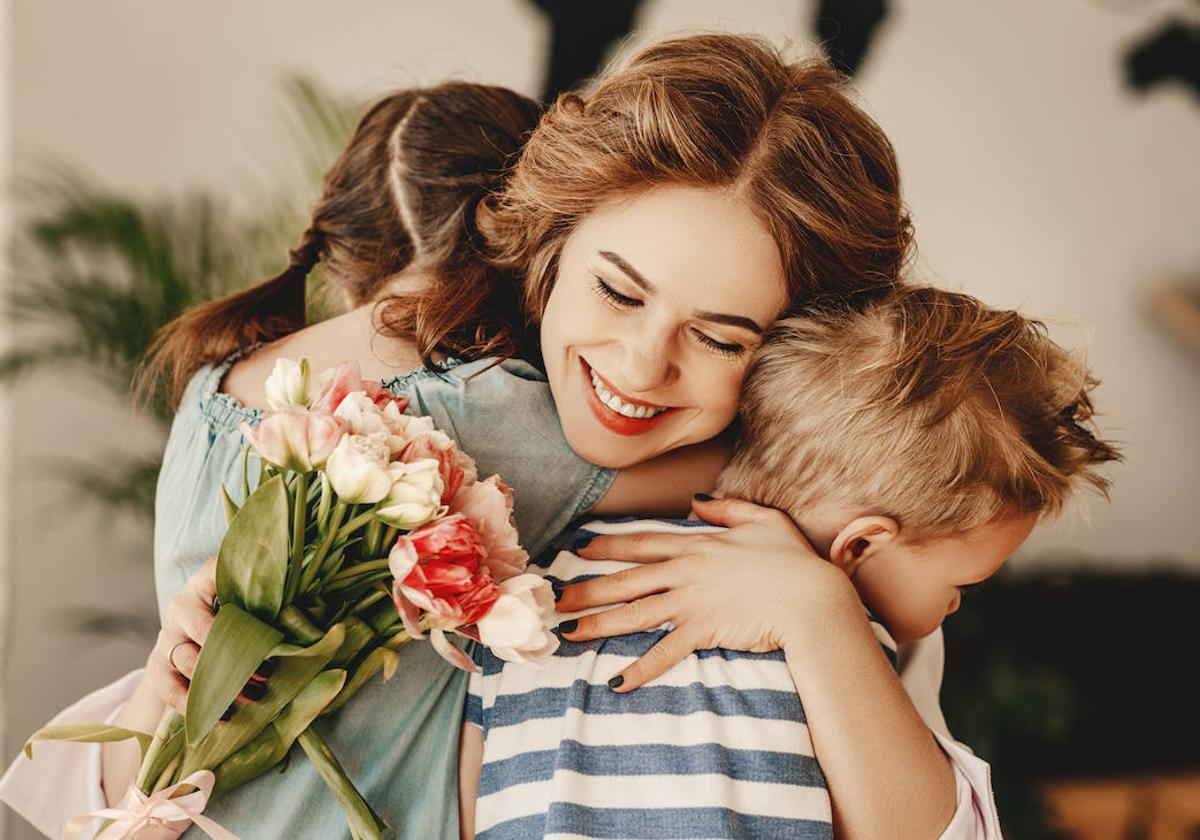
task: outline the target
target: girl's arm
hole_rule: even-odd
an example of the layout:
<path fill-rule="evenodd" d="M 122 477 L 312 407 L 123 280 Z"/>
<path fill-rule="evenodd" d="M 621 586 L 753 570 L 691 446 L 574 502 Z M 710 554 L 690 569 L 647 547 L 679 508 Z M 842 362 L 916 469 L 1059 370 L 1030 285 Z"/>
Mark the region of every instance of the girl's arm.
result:
<path fill-rule="evenodd" d="M 461 840 L 472 840 L 475 836 L 475 811 L 480 779 L 484 745 L 483 731 L 480 727 L 464 721 L 460 734 L 459 759 L 459 802 L 460 836 Z"/>
<path fill-rule="evenodd" d="M 954 771 L 881 651 L 852 585 L 840 570 L 818 557 L 788 518 L 777 511 L 728 498 L 693 505 L 703 520 L 730 527 L 726 532 L 700 535 L 662 534 L 596 537 L 580 554 L 588 557 L 641 562 L 649 565 L 567 587 L 559 603 L 560 611 L 575 611 L 625 601 L 627 606 L 582 618 L 570 638 L 577 641 L 645 630 L 669 621 L 677 628 L 614 679 L 616 690 L 629 691 L 663 673 L 694 650 L 717 647 L 756 651 L 784 649 L 798 692 L 802 696 L 813 743 L 829 785 L 838 835 L 844 838 L 936 838 L 942 836 L 956 811 L 956 783 Z"/>

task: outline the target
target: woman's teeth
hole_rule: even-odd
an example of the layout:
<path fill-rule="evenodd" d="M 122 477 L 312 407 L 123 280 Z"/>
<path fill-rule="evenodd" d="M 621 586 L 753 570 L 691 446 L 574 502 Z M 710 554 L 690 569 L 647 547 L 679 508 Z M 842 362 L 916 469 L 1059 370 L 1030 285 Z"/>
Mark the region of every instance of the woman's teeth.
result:
<path fill-rule="evenodd" d="M 631 418 L 641 419 L 653 417 L 666 411 L 667 407 L 654 407 L 639 405 L 635 405 L 627 403 L 607 389 L 598 375 L 592 370 L 591 375 L 593 388 L 601 401 L 612 410 L 625 416 Z"/>

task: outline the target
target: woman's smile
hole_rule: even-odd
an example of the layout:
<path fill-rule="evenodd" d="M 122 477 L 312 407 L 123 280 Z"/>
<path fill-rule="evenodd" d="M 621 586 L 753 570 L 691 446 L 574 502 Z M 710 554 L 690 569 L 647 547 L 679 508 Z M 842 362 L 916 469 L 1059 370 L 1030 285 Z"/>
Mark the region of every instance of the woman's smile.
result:
<path fill-rule="evenodd" d="M 580 362 L 584 386 L 585 399 L 596 419 L 609 430 L 618 434 L 631 436 L 645 433 L 659 426 L 676 409 L 635 399 L 623 392 L 589 365 L 581 356 Z"/>

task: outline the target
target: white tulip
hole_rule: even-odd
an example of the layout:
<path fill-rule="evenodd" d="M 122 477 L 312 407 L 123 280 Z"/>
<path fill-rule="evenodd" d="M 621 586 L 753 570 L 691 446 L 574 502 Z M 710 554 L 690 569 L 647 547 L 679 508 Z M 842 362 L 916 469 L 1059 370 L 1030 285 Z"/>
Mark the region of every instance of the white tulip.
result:
<path fill-rule="evenodd" d="M 447 508 L 440 503 L 444 487 L 439 468 L 439 461 L 435 459 L 422 459 L 408 463 L 392 463 L 388 465 L 388 472 L 392 482 L 389 492 L 381 502 L 376 513 L 378 518 L 393 527 L 409 530 L 416 528 L 443 514 Z"/>
<path fill-rule="evenodd" d="M 556 616 L 554 596 L 549 581 L 539 575 L 526 573 L 508 579 L 499 584 L 501 594 L 487 615 L 477 622 L 480 641 L 501 659 L 538 667 L 557 650 L 560 640 L 549 630 Z"/>
<path fill-rule="evenodd" d="M 298 363 L 290 359 L 280 358 L 276 360 L 272 373 L 265 382 L 265 389 L 267 401 L 271 409 L 277 411 L 288 406 L 308 407 L 312 396 L 310 389 L 311 376 L 307 359 L 303 359 Z"/>
<path fill-rule="evenodd" d="M 389 451 L 384 434 L 366 435 L 347 434 L 339 442 L 327 459 L 325 470 L 332 487 L 342 502 L 350 504 L 374 504 L 386 496 L 392 485 L 392 480 L 388 472 Z"/>
<path fill-rule="evenodd" d="M 388 434 L 389 430 L 383 419 L 383 412 L 364 391 L 353 391 L 346 395 L 335 410 L 333 415 L 347 422 L 351 434 L 365 436 L 375 434 Z"/>

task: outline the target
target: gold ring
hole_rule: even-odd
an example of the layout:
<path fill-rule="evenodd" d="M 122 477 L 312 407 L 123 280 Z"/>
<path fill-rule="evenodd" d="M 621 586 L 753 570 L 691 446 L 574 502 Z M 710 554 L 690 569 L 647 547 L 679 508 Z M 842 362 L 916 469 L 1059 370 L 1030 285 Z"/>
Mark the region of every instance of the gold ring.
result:
<path fill-rule="evenodd" d="M 181 646 L 191 644 L 190 640 L 184 640 L 173 646 L 168 653 L 167 660 L 169 668 L 173 671 L 181 676 L 186 676 L 178 669 L 173 660 L 173 653 Z"/>

